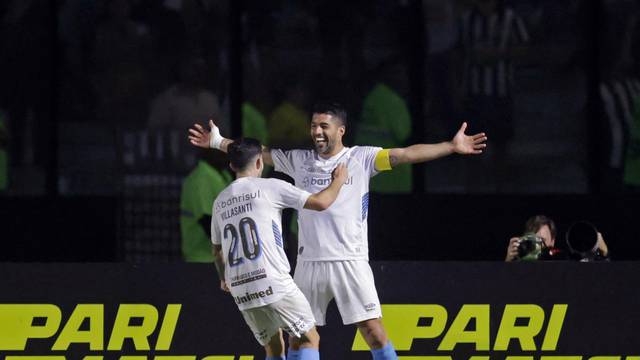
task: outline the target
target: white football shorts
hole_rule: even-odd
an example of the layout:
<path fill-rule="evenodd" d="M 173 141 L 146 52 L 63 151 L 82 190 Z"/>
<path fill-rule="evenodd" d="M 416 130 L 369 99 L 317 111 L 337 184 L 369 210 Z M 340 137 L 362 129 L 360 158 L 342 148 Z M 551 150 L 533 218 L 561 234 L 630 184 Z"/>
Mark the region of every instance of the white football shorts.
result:
<path fill-rule="evenodd" d="M 344 324 L 354 324 L 365 320 L 381 318 L 382 314 L 372 271 L 367 260 L 350 260 L 346 261 L 298 261 L 293 279 L 309 302 L 318 327 L 326 324 L 326 313 L 329 302 L 334 298 Z"/>
<path fill-rule="evenodd" d="M 277 334 L 279 329 L 283 329 L 291 335 L 299 338 L 308 331 L 312 329 L 315 324 L 315 320 L 309 304 L 307 300 L 299 289 L 297 287 L 281 299 L 273 303 L 264 306 L 243 310 L 241 312 L 247 324 L 250 328 L 258 342 L 264 347 L 274 335 Z"/>

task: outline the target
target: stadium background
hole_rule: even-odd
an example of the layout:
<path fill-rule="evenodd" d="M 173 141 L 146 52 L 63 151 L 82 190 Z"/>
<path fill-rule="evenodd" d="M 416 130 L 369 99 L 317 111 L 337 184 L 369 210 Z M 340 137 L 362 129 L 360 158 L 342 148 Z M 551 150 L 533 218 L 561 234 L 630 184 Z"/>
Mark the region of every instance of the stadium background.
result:
<path fill-rule="evenodd" d="M 405 135 L 397 138 L 397 145 L 448 140 L 465 117 L 465 98 L 456 89 L 466 59 L 460 44 L 459 18 L 476 3 L 472 0 L 322 1 L 64 0 L 12 0 L 1 3 L 0 98 L 2 141 L 8 163 L 1 170 L 7 180 L 0 199 L 1 261 L 83 262 L 87 261 L 180 262 L 179 195 L 183 178 L 194 167 L 197 152 L 187 144 L 184 124 L 154 125 L 153 100 L 177 80 L 177 64 L 184 59 L 199 59 L 206 65 L 199 85 L 215 95 L 222 132 L 237 136 L 243 134 L 241 104 L 250 100 L 267 118 L 284 100 L 300 104 L 306 112 L 315 99 L 331 97 L 344 103 L 350 114 L 347 144 L 354 144 L 363 128 L 363 102 L 376 83 L 385 82 L 406 102 L 410 121 Z M 526 218 L 542 212 L 557 221 L 560 241 L 570 222 L 586 218 L 602 231 L 615 260 L 638 260 L 640 251 L 637 240 L 638 185 L 624 180 L 624 164 L 612 164 L 612 149 L 621 146 L 626 154 L 631 131 L 628 123 L 622 123 L 622 140 L 616 140 L 614 124 L 600 89 L 614 80 L 635 79 L 639 68 L 638 2 L 630 0 L 591 0 L 552 1 L 508 0 L 503 3 L 522 18 L 530 38 L 523 56 L 515 64 L 513 94 L 513 135 L 501 154 L 491 153 L 472 159 L 454 156 L 412 168 L 409 193 L 372 193 L 370 203 L 370 239 L 372 260 L 503 260 L 509 236 L 520 234 Z M 501 173 L 493 172 L 493 163 L 504 167 Z M 128 32 L 116 31 L 123 22 Z"/>

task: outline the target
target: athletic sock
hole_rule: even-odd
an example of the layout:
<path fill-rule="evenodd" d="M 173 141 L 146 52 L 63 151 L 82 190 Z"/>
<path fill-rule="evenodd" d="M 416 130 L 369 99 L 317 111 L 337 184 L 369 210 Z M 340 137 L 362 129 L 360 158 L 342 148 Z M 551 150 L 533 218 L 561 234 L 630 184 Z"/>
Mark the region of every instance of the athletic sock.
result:
<path fill-rule="evenodd" d="M 285 360 L 287 359 L 283 356 L 273 356 L 269 357 L 266 357 L 266 360 Z"/>
<path fill-rule="evenodd" d="M 291 348 L 289 348 L 287 356 L 287 360 L 299 360 L 300 358 L 300 354 L 299 350 L 295 350 Z"/>
<path fill-rule="evenodd" d="M 383 348 L 379 349 L 372 349 L 371 351 L 373 356 L 373 360 L 397 360 L 398 358 L 394 348 L 391 342 L 392 341 L 388 341 L 386 345 Z"/>
<path fill-rule="evenodd" d="M 299 355 L 298 359 L 301 360 L 318 360 L 320 359 L 318 350 L 313 348 L 301 348 L 299 351 Z"/>

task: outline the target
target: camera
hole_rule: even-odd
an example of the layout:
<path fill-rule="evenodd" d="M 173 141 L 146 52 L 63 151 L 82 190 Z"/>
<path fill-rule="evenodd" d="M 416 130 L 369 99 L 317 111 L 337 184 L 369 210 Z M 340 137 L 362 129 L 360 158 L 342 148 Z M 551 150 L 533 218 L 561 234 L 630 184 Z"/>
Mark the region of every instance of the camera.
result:
<path fill-rule="evenodd" d="M 518 258 L 521 260 L 537 260 L 540 256 L 545 246 L 543 239 L 539 236 L 534 233 L 528 233 L 519 238 L 518 253 Z"/>
<path fill-rule="evenodd" d="M 594 261 L 600 256 L 598 246 L 598 230 L 594 225 L 586 221 L 575 221 L 569 228 L 566 234 L 566 241 L 569 249 L 572 254 L 582 261 Z"/>

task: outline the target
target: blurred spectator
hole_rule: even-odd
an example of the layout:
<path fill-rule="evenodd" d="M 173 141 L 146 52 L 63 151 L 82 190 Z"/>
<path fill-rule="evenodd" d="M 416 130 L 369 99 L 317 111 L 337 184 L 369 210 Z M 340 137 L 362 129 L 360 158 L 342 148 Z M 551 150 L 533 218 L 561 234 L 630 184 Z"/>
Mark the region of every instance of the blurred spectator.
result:
<path fill-rule="evenodd" d="M 266 119 L 262 113 L 249 101 L 245 101 L 242 105 L 242 121 L 243 137 L 247 137 L 254 138 L 260 141 L 261 144 L 268 144 L 268 136 L 266 123 Z"/>
<path fill-rule="evenodd" d="M 178 67 L 178 81 L 153 99 L 151 105 L 148 126 L 152 128 L 162 128 L 183 131 L 196 123 L 204 122 L 210 119 L 216 119 L 216 123 L 225 130 L 230 128 L 228 120 L 221 118 L 218 97 L 212 92 L 204 87 L 206 64 L 202 58 L 183 58 Z"/>
<path fill-rule="evenodd" d="M 212 249 L 210 237 L 211 231 L 212 205 L 218 195 L 233 179 L 231 175 L 227 170 L 227 159 L 224 153 L 217 151 L 210 151 L 202 150 L 196 168 L 191 171 L 184 181 L 181 192 L 180 207 L 181 211 L 180 220 L 183 259 L 188 262 L 213 262 Z"/>
<path fill-rule="evenodd" d="M 400 95 L 399 91 L 403 92 L 407 90 L 406 74 L 400 64 L 382 65 L 378 75 L 379 81 L 364 99 L 361 120 L 357 127 L 357 132 L 354 143 L 378 146 L 384 148 L 404 147 L 411 134 L 411 116 L 405 99 Z M 404 164 L 394 167 L 394 171 L 383 172 L 372 178 L 370 185 L 371 191 L 383 193 L 409 193 L 412 189 L 412 168 L 410 164 Z"/>
<path fill-rule="evenodd" d="M 254 67 L 250 67 L 245 73 L 243 88 L 245 96 L 242 105 L 242 136 L 258 139 L 263 144 L 269 144 L 269 135 L 267 129 L 267 120 L 264 114 L 269 107 L 270 95 L 268 88 L 269 83 L 262 75 L 259 70 Z"/>
<path fill-rule="evenodd" d="M 270 141 L 269 145 L 272 147 L 285 149 L 298 148 L 308 148 L 310 135 L 309 126 L 311 117 L 304 109 L 306 108 L 308 99 L 306 86 L 306 82 L 298 81 L 300 82 L 288 83 L 285 89 L 285 98 L 282 103 L 275 108 L 271 114 L 268 123 L 268 130 Z"/>
<path fill-rule="evenodd" d="M 529 41 L 529 35 L 522 19 L 510 8 L 505 5 L 503 0 L 474 0 L 471 9 L 462 15 L 460 27 L 460 37 L 465 60 L 463 84 L 467 105 L 467 121 L 469 121 L 471 132 L 484 131 L 488 134 L 489 143 L 486 161 L 489 165 L 488 175 L 494 177 L 494 184 L 499 188 L 501 182 L 508 178 L 506 163 L 506 146 L 514 134 L 513 89 L 514 60 L 524 57 L 526 49 L 522 46 Z"/>
<path fill-rule="evenodd" d="M 607 24 L 604 37 L 605 49 L 603 53 L 603 78 L 599 87 L 599 91 L 609 136 L 607 153 L 606 166 L 603 176 L 603 188 L 608 191 L 623 191 L 623 185 L 635 187 L 640 186 L 640 80 L 637 75 L 638 65 L 633 49 L 634 39 L 638 39 L 638 15 L 630 12 L 630 15 L 622 14 L 613 19 L 613 14 L 609 14 L 609 20 Z"/>
<path fill-rule="evenodd" d="M 131 4 L 129 0 L 114 0 L 106 2 L 106 18 L 98 26 L 96 33 L 94 59 L 95 67 L 94 76 L 96 90 L 98 94 L 98 116 L 104 116 L 101 120 L 123 124 L 139 124 L 146 119 L 147 109 L 145 105 L 148 101 L 150 90 L 148 84 L 149 78 L 148 69 L 154 61 L 151 51 L 151 40 L 147 26 L 132 19 L 131 12 Z"/>

